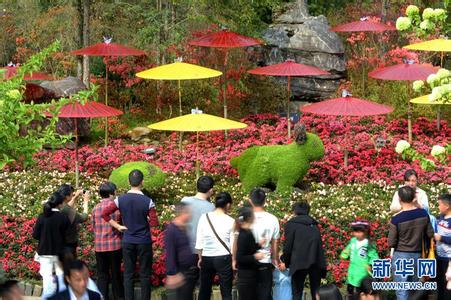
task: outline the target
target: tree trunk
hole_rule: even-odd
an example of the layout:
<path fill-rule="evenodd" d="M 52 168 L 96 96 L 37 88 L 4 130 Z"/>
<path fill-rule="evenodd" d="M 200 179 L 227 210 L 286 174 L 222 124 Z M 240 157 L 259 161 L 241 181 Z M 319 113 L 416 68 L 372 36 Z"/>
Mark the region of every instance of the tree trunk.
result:
<path fill-rule="evenodd" d="M 89 45 L 90 23 L 90 4 L 91 0 L 83 0 L 83 12 L 82 25 L 83 43 L 83 47 L 87 47 Z M 89 89 L 89 77 L 90 73 L 89 66 L 89 56 L 84 55 L 86 56 L 83 56 L 83 82 Z"/>
<path fill-rule="evenodd" d="M 78 14 L 78 31 L 77 44 L 79 49 L 83 47 L 83 21 L 82 23 L 83 17 L 83 5 L 82 0 L 77 0 L 76 3 L 77 10 Z M 76 56 L 77 66 L 77 76 L 81 81 L 83 78 L 83 58 L 80 56 Z"/>

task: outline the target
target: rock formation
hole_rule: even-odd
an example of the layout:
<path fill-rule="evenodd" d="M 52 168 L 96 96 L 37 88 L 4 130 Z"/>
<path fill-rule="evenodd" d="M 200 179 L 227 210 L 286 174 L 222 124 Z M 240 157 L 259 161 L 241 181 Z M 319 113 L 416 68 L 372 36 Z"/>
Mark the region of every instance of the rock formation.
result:
<path fill-rule="evenodd" d="M 344 54 L 344 47 L 339 37 L 334 32 L 330 32 L 327 20 L 324 16 L 313 17 L 308 14 L 308 7 L 305 0 L 298 0 L 289 4 L 280 12 L 273 16 L 273 23 L 263 34 L 263 38 L 266 44 L 261 50 L 257 63 L 263 66 L 282 62 L 288 59 L 293 59 L 299 63 L 315 66 L 330 72 L 333 75 L 305 78 L 292 78 L 292 92 L 293 100 L 312 101 L 316 101 L 330 97 L 337 90 L 340 79 L 345 78 L 346 62 Z M 286 83 L 286 79 L 278 79 Z"/>

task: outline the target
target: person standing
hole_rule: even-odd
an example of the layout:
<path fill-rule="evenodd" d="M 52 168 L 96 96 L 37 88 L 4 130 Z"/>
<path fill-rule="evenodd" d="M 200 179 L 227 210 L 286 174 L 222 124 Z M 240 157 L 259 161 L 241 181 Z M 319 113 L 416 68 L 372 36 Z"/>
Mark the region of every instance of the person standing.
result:
<path fill-rule="evenodd" d="M 66 199 L 64 200 L 65 204 L 61 210 L 61 212 L 67 215 L 71 223 L 68 233 L 67 240 L 67 246 L 73 249 L 74 256 L 76 256 L 76 252 L 78 245 L 79 232 L 80 228 L 80 224 L 86 222 L 88 219 L 88 206 L 90 198 L 89 192 L 85 192 L 81 190 L 75 192 L 73 187 L 68 184 L 64 184 L 59 187 L 58 192 Z M 77 200 L 83 193 L 83 212 L 81 213 L 77 212 L 76 206 L 77 204 Z"/>
<path fill-rule="evenodd" d="M 98 282 L 99 289 L 105 300 L 109 300 L 109 285 L 111 282 L 114 300 L 123 299 L 124 295 L 123 281 L 121 272 L 122 254 L 122 249 L 121 245 L 122 237 L 122 233 L 103 220 L 102 215 L 103 210 L 107 208 L 114 200 L 116 189 L 116 185 L 111 182 L 105 182 L 100 185 L 99 194 L 102 199 L 95 207 L 92 212 L 92 226 L 94 234 L 94 240 Z M 116 211 L 110 216 L 115 222 L 119 223 L 121 219 L 119 211 Z"/>
<path fill-rule="evenodd" d="M 256 188 L 250 192 L 250 198 L 254 213 L 255 219 L 252 228 L 255 240 L 259 241 L 263 239 L 266 240 L 266 245 L 265 243 L 258 252 L 265 254 L 263 258 L 259 260 L 257 275 L 257 300 L 272 300 L 273 276 L 274 265 L 279 266 L 280 265 L 279 252 L 279 246 L 280 230 L 278 218 L 265 211 L 264 207 L 266 199 L 266 193 L 260 188 Z"/>
<path fill-rule="evenodd" d="M 237 286 L 240 300 L 256 299 L 257 295 L 257 275 L 258 261 L 263 258 L 266 254 L 256 251 L 261 248 L 261 244 L 265 244 L 266 240 L 261 240 L 260 244 L 256 243 L 255 239 L 251 230 L 251 227 L 254 220 L 254 214 L 251 207 L 243 207 L 240 211 L 239 217 L 236 223 L 236 226 L 239 231 L 236 248 L 236 253 L 237 273 L 238 281 Z"/>
<path fill-rule="evenodd" d="M 118 230 L 124 232 L 123 239 L 124 277 L 125 300 L 134 300 L 134 292 L 133 277 L 136 267 L 137 260 L 139 259 L 141 288 L 141 300 L 149 300 L 151 295 L 151 284 L 150 280 L 152 267 L 152 243 L 150 227 L 158 226 L 158 220 L 154 203 L 151 199 L 143 194 L 141 190 L 143 185 L 144 175 L 140 170 L 132 170 L 129 174 L 129 181 L 131 188 L 128 192 L 115 199 L 102 213 L 102 219 Z M 110 216 L 119 209 L 121 216 L 123 225 L 119 224 Z"/>
<path fill-rule="evenodd" d="M 376 247 L 369 241 L 370 231 L 370 224 L 365 221 L 356 221 L 351 224 L 352 232 L 353 237 L 340 255 L 340 259 L 349 259 L 350 263 L 348 268 L 346 284 L 347 283 L 348 298 L 353 299 L 361 294 L 361 281 L 372 274 L 372 265 L 374 261 L 379 258 Z"/>
<path fill-rule="evenodd" d="M 413 203 L 416 207 L 425 209 L 429 214 L 429 205 L 428 198 L 426 192 L 418 187 L 418 174 L 412 169 L 410 169 L 405 172 L 404 177 L 404 186 L 409 186 L 415 190 L 415 198 Z M 390 211 L 393 213 L 397 213 L 401 211 L 402 207 L 400 203 L 400 198 L 397 190 L 394 195 L 392 202 L 390 206 Z"/>
<path fill-rule="evenodd" d="M 71 224 L 67 216 L 60 211 L 64 202 L 63 196 L 59 192 L 54 192 L 44 206 L 43 213 L 40 214 L 34 227 L 32 237 L 38 241 L 37 254 L 34 259 L 40 264 L 40 268 L 39 272 L 43 280 L 43 287 L 42 296 L 44 299 L 53 295 L 56 291 L 56 284 L 54 281 L 54 272 L 58 275 L 63 274 L 63 271 L 58 264 L 58 255 L 64 248 L 66 244 L 67 233 Z"/>
<path fill-rule="evenodd" d="M 214 204 L 212 204 L 210 199 L 214 192 L 214 181 L 212 177 L 208 176 L 201 176 L 197 181 L 196 187 L 198 192 L 193 196 L 185 197 L 180 201 L 190 206 L 191 217 L 187 225 L 188 235 L 190 239 L 190 243 L 192 254 L 196 261 L 196 268 L 191 269 L 189 270 L 190 274 L 186 273 L 185 275 L 191 278 L 195 278 L 196 281 L 199 276 L 199 270 L 197 267 L 198 254 L 195 248 L 197 233 L 197 229 L 200 217 L 206 213 L 212 212 L 215 208 Z"/>
<path fill-rule="evenodd" d="M 234 240 L 234 219 L 227 215 L 232 205 L 232 199 L 229 193 L 225 192 L 221 192 L 216 196 L 215 203 L 215 210 L 209 213 L 203 214 L 199 220 L 197 231 L 196 248 L 199 254 L 200 281 L 199 300 L 210 300 L 211 296 L 214 277 L 218 273 L 221 293 L 223 300 L 232 300 L 232 285 L 233 277 L 231 248 Z"/>
<path fill-rule="evenodd" d="M 67 263 L 64 267 L 64 275 L 65 281 L 68 285 L 67 289 L 52 296 L 49 300 L 101 300 L 101 295 L 87 288 L 89 280 L 89 271 L 87 265 L 83 262 L 79 260 L 74 260 Z"/>
<path fill-rule="evenodd" d="M 402 208 L 400 213 L 392 217 L 389 227 L 388 241 L 389 247 L 395 249 L 392 259 L 393 267 L 391 268 L 395 271 L 394 282 L 418 282 L 418 277 L 409 275 L 403 276 L 396 273 L 397 261 L 408 260 L 413 260 L 413 265 L 416 270 L 417 262 L 421 255 L 424 239 L 430 239 L 434 236 L 434 232 L 430 222 L 428 213 L 423 209 L 418 207 L 414 202 L 416 192 L 411 186 L 405 186 L 398 189 L 398 194 L 400 199 L 400 203 Z M 408 290 L 396 290 L 396 295 L 398 300 L 408 300 Z"/>
<path fill-rule="evenodd" d="M 437 232 L 434 236 L 437 244 L 436 247 L 437 271 L 437 286 L 438 298 L 439 300 L 446 299 L 451 299 L 451 289 L 446 285 L 448 284 L 446 276 L 448 270 L 450 270 L 451 262 L 451 194 L 442 194 L 438 200 L 438 205 L 440 213 L 438 221 Z"/>
<path fill-rule="evenodd" d="M 195 286 L 197 280 L 197 276 L 193 276 L 192 268 L 197 268 L 197 259 L 192 254 L 189 237 L 188 236 L 187 225 L 191 217 L 190 208 L 186 203 L 182 202 L 175 205 L 175 211 L 176 215 L 172 222 L 165 227 L 164 240 L 166 259 L 166 284 L 168 299 L 172 300 L 192 300 Z"/>
<path fill-rule="evenodd" d="M 321 236 L 317 221 L 309 216 L 310 207 L 308 203 L 304 202 L 298 202 L 293 207 L 293 211 L 295 216 L 288 221 L 285 226 L 285 239 L 283 247 L 283 251 L 282 260 L 286 267 L 290 269 L 290 275 L 292 275 L 292 290 L 293 300 L 301 300 L 303 293 L 305 280 L 308 274 L 310 282 L 310 290 L 312 299 L 315 299 L 317 293 L 321 282 L 321 278 L 326 278 L 327 268 Z"/>

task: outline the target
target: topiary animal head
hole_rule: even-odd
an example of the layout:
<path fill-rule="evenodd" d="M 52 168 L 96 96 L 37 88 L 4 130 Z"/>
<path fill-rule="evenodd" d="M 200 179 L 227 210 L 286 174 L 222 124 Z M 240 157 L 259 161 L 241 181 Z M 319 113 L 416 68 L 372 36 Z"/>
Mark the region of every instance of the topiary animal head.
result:
<path fill-rule="evenodd" d="M 295 142 L 299 145 L 300 145 L 304 144 L 307 140 L 307 134 L 306 130 L 305 125 L 301 123 L 297 123 L 294 128 L 294 132 Z"/>

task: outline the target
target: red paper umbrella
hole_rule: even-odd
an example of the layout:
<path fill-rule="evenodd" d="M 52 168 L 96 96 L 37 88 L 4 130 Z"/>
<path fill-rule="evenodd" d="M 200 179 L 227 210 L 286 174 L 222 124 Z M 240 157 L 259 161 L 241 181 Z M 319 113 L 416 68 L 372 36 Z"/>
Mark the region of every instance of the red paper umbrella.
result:
<path fill-rule="evenodd" d="M 342 116 L 346 116 L 361 117 L 379 115 L 391 113 L 394 110 L 391 107 L 370 101 L 364 100 L 357 98 L 347 96 L 323 101 L 313 104 L 304 106 L 300 109 L 304 112 L 316 114 L 321 115 Z"/>
<path fill-rule="evenodd" d="M 89 101 L 83 104 L 77 102 L 65 105 L 61 109 L 58 114 L 58 118 L 72 118 L 74 123 L 75 147 L 75 162 L 76 184 L 77 189 L 79 185 L 79 170 L 78 147 L 78 125 L 77 118 L 87 118 L 110 117 L 117 116 L 123 114 L 123 112 L 119 110 L 103 104 L 93 101 Z M 53 115 L 50 113 L 44 113 L 48 116 Z"/>
<path fill-rule="evenodd" d="M 224 69 L 223 73 L 224 83 L 223 91 L 224 107 L 224 118 L 227 118 L 227 101 L 226 97 L 227 81 L 227 60 L 228 54 L 227 49 L 230 48 L 247 47 L 261 44 L 261 41 L 257 39 L 239 34 L 228 30 L 223 30 L 208 34 L 202 37 L 189 42 L 190 45 L 196 46 L 218 48 L 222 48 L 226 49 L 224 57 Z"/>
<path fill-rule="evenodd" d="M 145 52 L 140 50 L 117 44 L 111 42 L 112 38 L 104 38 L 104 42 L 100 43 L 84 48 L 77 50 L 71 52 L 71 54 L 76 55 L 99 56 L 106 57 L 129 56 L 138 56 L 145 55 Z M 105 104 L 108 105 L 108 65 L 106 62 L 105 67 L 106 72 L 105 85 Z M 105 134 L 105 146 L 108 142 L 108 123 L 106 119 Z"/>
<path fill-rule="evenodd" d="M 117 116 L 123 114 L 123 112 L 119 110 L 101 103 L 92 101 L 89 101 L 83 104 L 77 102 L 65 105 L 61 109 L 58 115 L 59 118 L 87 118 L 110 117 Z M 49 113 L 46 114 L 49 115 Z"/>
<path fill-rule="evenodd" d="M 44 73 L 40 72 L 32 72 L 27 74 L 26 74 L 23 79 L 23 80 L 28 81 L 32 81 L 37 80 L 35 81 L 51 80 L 54 78 L 49 74 Z M 9 79 L 13 77 L 17 74 L 17 66 L 11 65 L 13 66 L 8 66 L 2 69 L 5 70 L 4 76 L 4 79 Z"/>
<path fill-rule="evenodd" d="M 365 17 L 366 18 L 362 18 L 358 21 L 342 24 L 334 27 L 330 29 L 330 31 L 337 32 L 374 32 L 393 31 L 397 29 L 393 26 L 378 22 L 369 20 L 369 19 Z"/>
<path fill-rule="evenodd" d="M 206 47 L 223 48 L 231 48 L 246 47 L 261 44 L 261 41 L 257 39 L 239 34 L 228 30 L 222 30 L 212 33 L 208 34 L 202 37 L 195 40 L 189 42 L 190 45 Z"/>
<path fill-rule="evenodd" d="M 369 73 L 369 76 L 376 79 L 386 80 L 407 81 L 422 80 L 426 80 L 428 76 L 437 72 L 439 68 L 435 67 L 430 64 L 417 64 L 408 62 L 408 63 L 399 64 L 377 69 Z"/>
<path fill-rule="evenodd" d="M 360 117 L 380 115 L 391 113 L 394 109 L 388 106 L 365 100 L 352 97 L 345 91 L 343 91 L 343 97 L 323 101 L 313 104 L 307 105 L 300 107 L 301 111 L 321 115 L 340 116 L 349 117 Z M 344 156 L 344 164 L 346 168 L 348 164 L 348 149 L 345 147 Z M 349 129 L 349 120 L 346 125 L 345 144 L 347 145 Z"/>
<path fill-rule="evenodd" d="M 289 109 L 290 104 L 291 78 L 293 76 L 311 76 L 326 75 L 330 75 L 330 73 L 319 68 L 298 63 L 297 63 L 292 60 L 289 60 L 282 63 L 267 66 L 254 69 L 247 72 L 255 75 L 280 76 L 287 76 L 288 86 L 287 85 L 288 91 L 287 114 L 288 130 L 288 137 L 292 136 L 291 135 L 290 114 Z"/>
<path fill-rule="evenodd" d="M 429 75 L 437 72 L 439 68 L 434 67 L 430 64 L 416 64 L 410 60 L 403 64 L 399 64 L 383 68 L 380 68 L 369 73 L 369 76 L 376 79 L 387 80 L 405 81 L 422 80 L 426 80 Z M 410 100 L 408 103 L 408 139 L 411 144 L 412 141 L 412 131 L 411 108 Z M 409 95 L 410 93 L 410 84 L 411 83 L 407 82 Z M 409 99 L 412 97 L 408 97 Z"/>
<path fill-rule="evenodd" d="M 127 56 L 138 56 L 145 55 L 145 52 L 140 50 L 128 47 L 118 44 L 109 42 L 107 41 L 90 46 L 77 50 L 71 52 L 71 54 L 76 55 L 100 56 L 108 57 Z"/>

